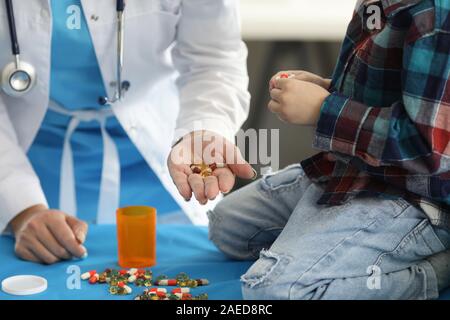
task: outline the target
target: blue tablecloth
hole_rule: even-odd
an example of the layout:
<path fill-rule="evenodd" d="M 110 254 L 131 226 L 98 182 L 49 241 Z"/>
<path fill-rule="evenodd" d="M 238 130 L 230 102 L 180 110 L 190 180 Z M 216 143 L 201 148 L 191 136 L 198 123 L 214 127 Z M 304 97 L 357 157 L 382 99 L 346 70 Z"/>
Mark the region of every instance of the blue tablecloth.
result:
<path fill-rule="evenodd" d="M 194 289 L 192 294 L 208 293 L 210 299 L 242 299 L 239 278 L 249 267 L 251 263 L 228 260 L 207 238 L 207 229 L 193 226 L 159 225 L 157 235 L 157 265 L 152 268 L 154 275 L 165 274 L 169 276 L 174 276 L 180 272 L 185 272 L 196 278 L 206 278 L 210 280 L 210 285 Z M 66 282 L 69 276 L 67 272 L 69 266 L 77 265 L 84 271 L 94 269 L 101 271 L 108 267 L 120 268 L 117 264 L 117 255 L 116 232 L 115 226 L 95 226 L 90 226 L 88 238 L 86 245 L 90 256 L 84 261 L 75 260 L 63 262 L 48 266 L 22 261 L 15 257 L 13 239 L 6 237 L 0 237 L 0 281 L 7 277 L 20 274 L 31 274 L 45 277 L 48 281 L 48 289 L 44 293 L 26 297 L 11 296 L 0 291 L 0 300 L 9 299 L 132 299 L 144 290 L 140 288 L 132 286 L 134 292 L 128 296 L 113 296 L 108 293 L 108 286 L 104 284 L 91 285 L 86 282 L 82 281 L 80 290 L 74 289 L 67 289 Z"/>
<path fill-rule="evenodd" d="M 212 283 L 208 286 L 196 288 L 193 294 L 208 293 L 210 299 L 242 299 L 239 278 L 250 266 L 250 262 L 231 261 L 221 254 L 207 238 L 207 229 L 193 226 L 158 225 L 157 265 L 152 268 L 155 276 L 162 274 L 173 276 L 180 272 L 185 272 L 196 278 L 208 278 Z M 46 292 L 36 295 L 25 297 L 11 296 L 0 291 L 0 300 L 7 299 L 132 299 L 137 295 L 144 289 L 133 287 L 133 292 L 131 296 L 112 296 L 107 293 L 107 285 L 90 285 L 82 280 L 80 290 L 67 290 L 66 282 L 68 277 L 67 270 L 70 265 L 77 265 L 84 271 L 95 269 L 101 271 L 108 267 L 119 268 L 117 263 L 116 231 L 114 226 L 91 226 L 86 246 L 89 251 L 88 259 L 81 261 L 74 261 L 63 262 L 48 266 L 31 263 L 17 259 L 14 254 L 13 238 L 0 237 L 0 281 L 9 276 L 20 274 L 32 274 L 45 277 L 48 281 L 48 288 Z M 441 299 L 450 299 L 450 289 L 441 295 Z"/>

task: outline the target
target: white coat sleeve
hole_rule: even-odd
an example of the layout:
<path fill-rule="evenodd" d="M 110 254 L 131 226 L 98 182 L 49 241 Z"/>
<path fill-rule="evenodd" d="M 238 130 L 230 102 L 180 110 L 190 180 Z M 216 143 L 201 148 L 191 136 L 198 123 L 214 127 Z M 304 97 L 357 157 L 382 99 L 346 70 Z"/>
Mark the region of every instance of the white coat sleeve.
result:
<path fill-rule="evenodd" d="M 184 134 L 199 129 L 213 131 L 234 142 L 234 136 L 247 118 L 249 110 L 250 96 L 248 92 L 247 49 L 241 38 L 239 10 L 239 0 L 182 0 L 181 13 L 173 55 L 173 61 L 180 74 L 177 84 L 179 89 L 180 99 L 180 109 L 174 141 L 178 140 Z"/>
<path fill-rule="evenodd" d="M 10 119 L 5 105 L 0 96 L 0 234 L 8 232 L 7 228 L 11 220 L 20 212 L 34 205 L 39 204 L 48 205 L 39 180 L 28 159 L 25 152 L 19 144 L 16 133 Z"/>

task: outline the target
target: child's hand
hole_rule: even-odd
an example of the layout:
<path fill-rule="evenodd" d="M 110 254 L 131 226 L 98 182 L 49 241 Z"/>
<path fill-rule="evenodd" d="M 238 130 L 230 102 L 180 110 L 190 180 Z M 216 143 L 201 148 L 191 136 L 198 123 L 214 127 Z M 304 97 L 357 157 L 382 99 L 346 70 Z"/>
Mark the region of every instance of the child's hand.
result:
<path fill-rule="evenodd" d="M 330 94 L 328 91 L 321 86 L 311 82 L 292 79 L 278 79 L 274 81 L 274 88 L 269 92 L 272 99 L 269 103 L 268 108 L 274 113 L 276 113 L 281 120 L 294 124 L 307 125 L 313 126 L 317 125 L 320 114 L 321 107 L 324 101 Z"/>
<path fill-rule="evenodd" d="M 331 82 L 331 79 L 326 79 L 321 77 L 317 75 L 306 71 L 298 70 L 296 71 L 283 71 L 279 72 L 272 77 L 269 83 L 270 90 L 271 90 L 275 87 L 275 83 L 276 79 L 280 78 L 281 75 L 285 74 L 291 76 L 292 79 L 296 79 L 298 80 L 310 82 L 318 85 L 322 87 L 327 90 L 329 90 Z"/>

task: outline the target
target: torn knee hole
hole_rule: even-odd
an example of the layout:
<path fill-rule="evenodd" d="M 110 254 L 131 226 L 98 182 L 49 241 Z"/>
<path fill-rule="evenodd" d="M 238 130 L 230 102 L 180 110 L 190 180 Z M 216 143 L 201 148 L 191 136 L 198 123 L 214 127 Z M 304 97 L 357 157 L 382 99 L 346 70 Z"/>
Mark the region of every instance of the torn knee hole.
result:
<path fill-rule="evenodd" d="M 247 286 L 251 288 L 268 286 L 274 283 L 275 280 L 284 272 L 285 268 L 290 262 L 292 260 L 290 256 L 275 253 L 271 251 L 265 250 L 260 251 L 260 257 L 245 274 L 241 277 L 241 281 Z"/>

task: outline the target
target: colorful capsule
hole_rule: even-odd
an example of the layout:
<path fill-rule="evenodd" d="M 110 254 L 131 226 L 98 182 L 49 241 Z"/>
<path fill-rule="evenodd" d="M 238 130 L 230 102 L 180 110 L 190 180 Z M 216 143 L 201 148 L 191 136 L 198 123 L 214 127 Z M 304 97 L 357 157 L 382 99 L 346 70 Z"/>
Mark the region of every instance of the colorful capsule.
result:
<path fill-rule="evenodd" d="M 179 287 L 181 288 L 175 288 L 171 290 L 173 291 L 171 291 L 173 294 L 178 293 L 190 293 L 190 288 L 186 287 L 181 287 L 183 288 Z"/>
<path fill-rule="evenodd" d="M 167 289 L 163 288 L 152 288 L 147 291 L 148 293 L 149 294 L 164 293 L 166 294 L 167 293 Z"/>
<path fill-rule="evenodd" d="M 177 280 L 175 279 L 160 279 L 162 280 L 157 280 L 155 281 L 155 285 L 162 286 L 176 286 L 177 284 Z"/>
<path fill-rule="evenodd" d="M 92 270 L 87 272 L 86 272 L 81 275 L 81 279 L 83 280 L 87 280 L 91 278 L 91 277 L 97 273 L 97 271 L 96 270 Z"/>
<path fill-rule="evenodd" d="M 207 279 L 196 279 L 197 285 L 200 286 L 204 286 L 209 284 L 209 280 Z"/>
<path fill-rule="evenodd" d="M 93 284 L 97 283 L 98 279 L 99 281 L 99 275 L 97 274 L 92 275 L 89 279 L 89 283 L 91 284 Z"/>

